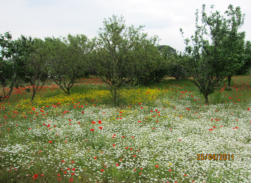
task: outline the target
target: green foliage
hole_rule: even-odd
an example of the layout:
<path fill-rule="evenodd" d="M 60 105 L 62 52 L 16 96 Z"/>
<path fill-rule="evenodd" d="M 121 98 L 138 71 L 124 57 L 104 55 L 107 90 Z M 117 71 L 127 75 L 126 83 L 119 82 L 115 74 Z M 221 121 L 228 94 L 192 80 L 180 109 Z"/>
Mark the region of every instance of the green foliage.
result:
<path fill-rule="evenodd" d="M 164 75 L 162 76 L 163 78 L 165 74 L 166 75 L 173 77 L 178 80 L 182 79 L 186 79 L 188 77 L 188 73 L 186 69 L 185 69 L 187 62 L 185 61 L 189 58 L 185 55 L 183 55 L 179 52 L 178 52 L 173 48 L 167 45 L 160 45 L 159 44 L 158 49 L 161 55 L 161 59 L 163 60 L 163 65 Z"/>
<path fill-rule="evenodd" d="M 7 98 L 11 95 L 12 91 L 11 89 L 10 90 L 7 94 L 4 88 L 5 87 L 6 87 L 12 79 L 13 75 L 14 75 L 14 71 L 13 67 L 14 63 L 10 60 L 12 56 L 13 52 L 13 49 L 12 51 L 13 46 L 12 37 L 10 33 L 6 32 L 4 35 L 0 34 L 0 82 L 1 86 L 3 89 L 3 96 L 0 96 L 0 100 Z M 13 88 L 13 87 L 12 83 L 9 88 Z"/>
<path fill-rule="evenodd" d="M 87 56 L 90 52 L 92 48 L 86 36 L 82 35 L 73 36 L 68 34 L 68 37 L 63 39 L 57 38 L 46 38 L 46 43 L 48 47 L 49 51 L 49 61 L 48 66 L 49 74 L 52 79 L 66 94 L 70 94 L 70 91 L 77 79 L 83 76 L 85 71 L 86 64 L 85 63 L 88 58 Z"/>
<path fill-rule="evenodd" d="M 244 47 L 244 53 L 243 62 L 243 66 L 238 70 L 237 74 L 245 74 L 249 72 L 251 67 L 251 42 L 249 41 L 247 41 Z"/>
<path fill-rule="evenodd" d="M 1 83 L 2 87 L 5 87 L 9 82 L 9 90 L 7 94 L 6 94 L 3 89 L 3 92 L 6 98 L 10 97 L 15 86 L 17 87 L 21 85 L 23 81 L 25 81 L 27 73 L 27 71 L 25 71 L 26 63 L 27 60 L 32 50 L 32 42 L 33 42 L 32 38 L 28 38 L 22 35 L 19 39 L 15 40 L 12 40 L 12 38 L 11 34 L 7 32 L 3 35 L 0 35 L 1 56 L 0 58 L 1 62 L 1 66 L 4 66 L 0 68 L 1 78 Z"/>
<path fill-rule="evenodd" d="M 215 88 L 221 84 L 225 77 L 228 77 L 228 84 L 230 87 L 231 78 L 243 64 L 243 54 L 244 39 L 245 35 L 244 32 L 238 32 L 238 28 L 243 24 L 243 17 L 238 6 L 235 10 L 232 5 L 229 6 L 227 11 L 225 12 L 226 16 L 220 14 L 218 11 L 212 12 L 208 15 L 205 10 L 205 4 L 203 7 L 201 14 L 201 22 L 199 22 L 199 15 L 197 9 L 196 16 L 196 28 L 195 35 L 191 37 L 192 45 L 189 45 L 190 41 L 191 40 L 185 39 L 186 47 L 186 54 L 191 57 L 189 60 L 189 65 L 187 68 L 193 77 L 193 81 L 205 98 L 205 102 L 208 103 L 208 95 L 214 92 Z"/>
<path fill-rule="evenodd" d="M 146 84 L 147 82 L 160 80 L 161 71 L 156 68 L 161 68 L 162 62 L 159 56 L 159 53 L 155 45 L 157 40 L 156 38 L 147 39 L 147 34 L 141 32 L 142 27 L 135 28 L 134 26 L 126 27 L 123 17 L 119 18 L 115 16 L 112 17 L 104 21 L 104 27 L 102 28 L 98 38 L 96 42 L 96 48 L 95 53 L 96 57 L 95 62 L 97 74 L 110 88 L 113 99 L 114 106 L 119 104 L 119 89 L 123 86 L 127 84 L 139 84 L 143 83 Z"/>
<path fill-rule="evenodd" d="M 32 43 L 32 49 L 30 54 L 26 62 L 25 69 L 24 67 L 25 75 L 25 82 L 29 82 L 32 87 L 32 94 L 31 101 L 33 101 L 37 91 L 41 89 L 45 82 L 48 78 L 48 70 L 47 66 L 48 58 L 49 53 L 46 45 L 44 41 L 40 39 L 34 39 Z"/>

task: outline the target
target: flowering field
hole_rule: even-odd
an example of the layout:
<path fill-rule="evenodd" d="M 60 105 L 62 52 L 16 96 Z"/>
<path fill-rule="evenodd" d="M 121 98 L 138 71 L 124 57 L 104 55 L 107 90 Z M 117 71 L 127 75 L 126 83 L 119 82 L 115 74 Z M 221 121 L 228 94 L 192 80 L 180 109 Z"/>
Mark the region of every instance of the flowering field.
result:
<path fill-rule="evenodd" d="M 210 97 L 211 105 L 203 105 L 203 99 L 192 83 L 185 81 L 168 81 L 148 88 L 128 89 L 122 89 L 121 96 L 124 106 L 117 108 L 107 104 L 110 94 L 106 89 L 97 87 L 87 90 L 85 84 L 80 84 L 70 96 L 65 96 L 55 89 L 44 91 L 37 96 L 35 102 L 31 104 L 27 93 L 23 93 L 7 102 L 0 105 L 0 182 L 171 182 L 213 182 L 250 182 L 251 149 L 250 92 L 250 80 L 249 76 L 234 77 L 233 91 L 226 91 L 222 88 Z M 222 159 L 214 160 L 196 154 L 226 154 L 231 156 Z"/>

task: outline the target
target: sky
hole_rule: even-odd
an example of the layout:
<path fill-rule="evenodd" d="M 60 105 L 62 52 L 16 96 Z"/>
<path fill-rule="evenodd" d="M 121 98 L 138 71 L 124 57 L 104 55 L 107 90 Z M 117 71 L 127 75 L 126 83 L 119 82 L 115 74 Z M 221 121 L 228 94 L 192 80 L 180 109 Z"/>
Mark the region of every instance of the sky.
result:
<path fill-rule="evenodd" d="M 202 4 L 206 4 L 209 10 L 210 5 L 214 5 L 216 9 L 223 13 L 227 8 L 229 4 L 236 6 L 240 6 L 242 11 L 245 15 L 244 25 L 239 29 L 246 32 L 246 39 L 251 41 L 251 5 L 250 0 L 0 0 L 0 34 L 9 31 L 15 39 L 22 35 L 43 38 L 49 36 L 53 36 L 57 37 L 69 34 L 85 34 L 88 38 L 92 38 L 98 35 L 99 28 L 103 26 L 104 19 L 113 16 L 111 15 L 123 16 L 127 25 L 144 26 L 143 31 L 147 33 L 150 37 L 155 35 L 159 37 L 159 44 L 164 45 L 169 45 L 182 52 L 184 48 L 184 39 L 178 29 L 182 28 L 187 38 L 195 32 L 195 13 L 196 9 L 201 9 Z"/>

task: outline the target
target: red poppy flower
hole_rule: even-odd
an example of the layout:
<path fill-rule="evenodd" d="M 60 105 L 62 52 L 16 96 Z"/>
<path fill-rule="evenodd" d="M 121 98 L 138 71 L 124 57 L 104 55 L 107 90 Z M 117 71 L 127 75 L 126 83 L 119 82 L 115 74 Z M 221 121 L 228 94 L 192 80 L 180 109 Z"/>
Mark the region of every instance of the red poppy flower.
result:
<path fill-rule="evenodd" d="M 102 123 L 100 119 L 98 122 L 98 124 L 101 124 Z"/>
<path fill-rule="evenodd" d="M 104 169 L 99 170 L 102 172 L 104 172 Z"/>
<path fill-rule="evenodd" d="M 101 126 L 97 127 L 101 130 L 104 128 Z"/>
<path fill-rule="evenodd" d="M 114 148 L 116 145 L 116 144 L 112 144 Z"/>
<path fill-rule="evenodd" d="M 167 170 L 170 172 L 173 170 L 171 169 Z"/>
<path fill-rule="evenodd" d="M 186 110 L 189 111 L 190 111 L 190 108 L 187 107 Z"/>
<path fill-rule="evenodd" d="M 159 168 L 159 165 L 157 164 L 154 166 L 157 168 Z"/>
<path fill-rule="evenodd" d="M 73 178 L 71 177 L 69 180 L 69 182 L 73 182 Z"/>
<path fill-rule="evenodd" d="M 94 130 L 95 129 L 91 129 L 89 130 L 93 132 Z"/>
<path fill-rule="evenodd" d="M 60 177 L 61 176 L 58 172 L 57 176 Z M 66 171 L 65 175 L 67 173 Z"/>
<path fill-rule="evenodd" d="M 121 166 L 117 163 L 116 163 L 116 167 Z"/>
<path fill-rule="evenodd" d="M 92 124 L 96 124 L 96 122 L 94 121 L 92 121 Z"/>
<path fill-rule="evenodd" d="M 52 141 L 51 140 L 47 142 L 49 142 L 51 145 Z"/>
<path fill-rule="evenodd" d="M 34 174 L 33 177 L 34 180 L 38 178 L 38 174 Z"/>
<path fill-rule="evenodd" d="M 209 131 L 213 131 L 212 127 L 211 129 L 210 127 Z"/>

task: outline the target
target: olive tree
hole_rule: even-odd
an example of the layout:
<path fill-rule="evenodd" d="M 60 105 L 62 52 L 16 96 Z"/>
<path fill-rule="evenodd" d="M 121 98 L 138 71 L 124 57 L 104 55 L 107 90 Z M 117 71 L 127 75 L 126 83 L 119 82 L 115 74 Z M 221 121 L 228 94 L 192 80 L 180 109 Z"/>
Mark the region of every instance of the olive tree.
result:
<path fill-rule="evenodd" d="M 29 83 L 32 87 L 32 92 L 31 101 L 33 101 L 38 90 L 39 91 L 40 90 L 45 83 L 45 82 L 48 78 L 48 72 L 47 68 L 48 56 L 49 53 L 46 45 L 44 41 L 40 39 L 34 39 L 32 43 L 32 49 L 26 61 L 24 70 L 25 72 L 25 76 L 24 80 Z"/>
<path fill-rule="evenodd" d="M 33 41 L 31 37 L 28 38 L 22 35 L 21 37 L 16 40 L 12 40 L 12 37 L 10 33 L 5 33 L 4 35 L 0 35 L 1 57 L 0 59 L 2 63 L 0 64 L 4 67 L 1 67 L 1 80 L 2 87 L 5 87 L 8 82 L 9 84 L 9 91 L 6 95 L 6 97 L 10 97 L 14 87 L 19 87 L 17 86 L 22 85 L 25 79 L 26 72 L 25 69 L 26 62 L 32 50 L 32 43 Z M 8 77 L 6 78 L 3 77 Z"/>
<path fill-rule="evenodd" d="M 68 37 L 63 39 L 57 38 L 46 38 L 46 42 L 47 42 L 50 55 L 49 60 L 48 66 L 49 74 L 52 79 L 65 93 L 69 95 L 71 89 L 79 77 L 83 76 L 85 70 L 85 66 L 87 61 L 88 55 L 92 49 L 90 44 L 88 44 L 89 41 L 85 35 L 78 35 L 76 36 L 68 35 Z"/>
<path fill-rule="evenodd" d="M 95 53 L 96 57 L 95 62 L 97 75 L 108 85 L 111 93 L 114 105 L 119 105 L 119 92 L 120 88 L 126 84 L 134 84 L 138 82 L 143 77 L 156 77 L 151 71 L 153 71 L 152 67 L 155 63 L 157 68 L 159 66 L 155 62 L 159 57 L 159 53 L 156 46 L 157 38 L 152 38 L 148 39 L 146 34 L 141 31 L 142 27 L 135 28 L 134 26 L 126 27 L 123 17 L 112 16 L 111 18 L 107 19 L 103 22 L 104 27 L 100 29 L 99 35 L 96 41 L 96 48 Z"/>

